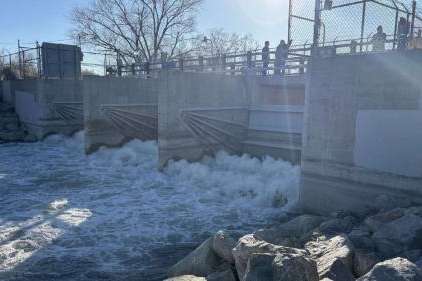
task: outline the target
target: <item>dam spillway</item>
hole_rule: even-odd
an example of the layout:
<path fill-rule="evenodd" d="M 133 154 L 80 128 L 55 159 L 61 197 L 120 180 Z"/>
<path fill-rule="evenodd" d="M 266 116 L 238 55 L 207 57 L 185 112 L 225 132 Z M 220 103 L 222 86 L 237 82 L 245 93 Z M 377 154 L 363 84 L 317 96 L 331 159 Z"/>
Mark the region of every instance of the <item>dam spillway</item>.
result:
<path fill-rule="evenodd" d="M 157 140 L 159 153 L 158 166 L 163 167 L 171 160 L 197 161 L 220 150 L 235 154 L 246 153 L 255 156 L 270 156 L 302 165 L 300 204 L 304 209 L 323 213 L 341 209 L 356 211 L 378 207 L 373 199 L 384 196 L 420 203 L 422 195 L 420 187 L 422 182 L 420 148 L 422 126 L 420 120 L 422 87 L 415 74 L 421 71 L 422 52 L 418 50 L 409 51 L 313 57 L 306 73 L 283 77 L 261 76 L 246 71 L 241 75 L 229 75 L 221 73 L 188 72 L 165 70 L 153 78 L 102 77 L 73 81 L 2 81 L 3 98 L 14 104 L 20 119 L 40 137 L 52 133 L 67 133 L 81 127 L 80 110 L 83 106 L 86 152 L 90 153 L 102 146 L 115 147 L 134 139 Z M 52 92 L 40 84 L 55 83 L 59 90 L 48 99 L 38 92 Z M 37 91 L 28 90 L 28 83 L 33 83 Z M 73 83 L 71 87 L 64 86 Z"/>

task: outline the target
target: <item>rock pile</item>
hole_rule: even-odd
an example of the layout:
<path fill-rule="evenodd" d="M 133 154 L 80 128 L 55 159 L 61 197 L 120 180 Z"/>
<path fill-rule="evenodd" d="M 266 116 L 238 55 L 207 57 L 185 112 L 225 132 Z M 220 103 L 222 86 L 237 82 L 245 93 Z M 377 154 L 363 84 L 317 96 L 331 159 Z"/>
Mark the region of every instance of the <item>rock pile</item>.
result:
<path fill-rule="evenodd" d="M 26 131 L 20 124 L 18 117 L 14 111 L 13 107 L 8 104 L 0 102 L 0 143 L 10 142 L 33 141 L 34 139 L 28 135 Z"/>
<path fill-rule="evenodd" d="M 197 281 L 202 280 L 237 281 L 264 281 L 268 280 L 297 281 L 347 281 L 351 280 L 364 281 L 422 281 L 422 206 L 386 210 L 359 218 L 351 213 L 339 212 L 326 217 L 305 214 L 296 217 L 285 223 L 266 229 L 259 230 L 252 234 L 248 234 L 235 241 L 226 231 L 220 231 L 211 237 L 185 258 L 175 265 L 169 271 L 167 281 Z"/>

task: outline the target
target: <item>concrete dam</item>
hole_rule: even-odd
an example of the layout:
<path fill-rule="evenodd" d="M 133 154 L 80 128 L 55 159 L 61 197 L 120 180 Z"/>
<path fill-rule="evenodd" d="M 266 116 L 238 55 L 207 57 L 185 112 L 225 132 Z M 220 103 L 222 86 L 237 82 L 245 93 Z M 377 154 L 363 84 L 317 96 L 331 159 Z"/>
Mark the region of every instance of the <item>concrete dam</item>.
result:
<path fill-rule="evenodd" d="M 29 131 L 40 139 L 51 133 L 69 134 L 83 128 L 85 132 L 85 151 L 91 154 L 101 146 L 116 147 L 132 139 L 157 140 L 159 149 L 159 166 L 164 167 L 168 161 L 182 159 L 197 161 L 220 150 L 235 154 L 247 153 L 259 157 L 267 155 L 301 165 L 302 172 L 299 205 L 305 210 L 322 213 L 338 210 L 364 211 L 375 207 L 376 198 L 385 195 L 418 203 L 422 203 L 422 149 L 422 84 L 416 76 L 422 71 L 422 51 L 410 51 L 331 56 L 326 58 L 313 57 L 308 65 L 306 73 L 282 77 L 262 76 L 246 71 L 241 75 L 229 75 L 221 73 L 162 71 L 157 77 L 146 79 L 130 77 L 93 77 L 80 80 L 40 80 L 2 81 L 3 100 L 13 104 L 21 121 Z"/>

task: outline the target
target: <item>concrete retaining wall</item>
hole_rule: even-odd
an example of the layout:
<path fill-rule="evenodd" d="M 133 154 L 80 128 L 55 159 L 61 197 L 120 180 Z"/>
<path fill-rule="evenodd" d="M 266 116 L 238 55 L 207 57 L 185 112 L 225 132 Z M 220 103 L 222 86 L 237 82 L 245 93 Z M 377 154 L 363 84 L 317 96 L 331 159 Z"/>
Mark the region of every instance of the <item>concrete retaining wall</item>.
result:
<path fill-rule="evenodd" d="M 84 104 L 85 148 L 87 153 L 91 153 L 97 150 L 101 146 L 107 146 L 112 147 L 121 145 L 131 139 L 137 138 L 143 140 L 157 139 L 157 114 L 158 109 L 157 102 L 158 97 L 157 90 L 159 83 L 158 79 L 122 78 L 98 77 L 85 78 L 83 82 Z"/>
<path fill-rule="evenodd" d="M 305 110 L 305 125 L 302 156 L 302 182 L 300 196 L 301 205 L 309 211 L 326 212 L 341 209 L 361 211 L 376 207 L 377 197 L 385 193 L 395 198 L 403 198 L 422 203 L 422 82 L 419 77 L 422 70 L 422 51 L 409 51 L 404 53 L 371 54 L 352 56 L 339 56 L 327 59 L 314 59 L 309 70 Z"/>
<path fill-rule="evenodd" d="M 278 78 L 260 78 L 253 75 L 239 76 L 230 76 L 221 74 L 169 72 L 163 74 L 159 94 L 159 152 L 160 166 L 165 165 L 170 159 L 186 159 L 190 161 L 197 161 L 205 155 L 214 153 L 222 149 L 232 153 L 249 153 L 256 156 L 270 155 L 277 158 L 281 158 L 297 163 L 300 159 L 301 132 L 304 97 L 304 81 L 299 78 L 282 79 Z"/>
<path fill-rule="evenodd" d="M 81 80 L 17 80 L 15 81 L 3 81 L 2 84 L 4 101 L 13 105 L 20 120 L 28 131 L 30 133 L 40 139 L 51 133 L 69 134 L 82 129 L 82 103 Z"/>

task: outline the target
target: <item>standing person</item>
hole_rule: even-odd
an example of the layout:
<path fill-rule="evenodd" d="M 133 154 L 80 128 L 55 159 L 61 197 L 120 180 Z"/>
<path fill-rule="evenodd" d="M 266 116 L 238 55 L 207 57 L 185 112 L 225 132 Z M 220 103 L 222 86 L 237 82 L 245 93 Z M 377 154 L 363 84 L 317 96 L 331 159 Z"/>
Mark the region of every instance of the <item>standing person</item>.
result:
<path fill-rule="evenodd" d="M 377 27 L 377 32 L 372 38 L 373 51 L 378 51 L 376 52 L 385 51 L 386 35 L 383 31 L 383 29 L 381 25 Z"/>
<path fill-rule="evenodd" d="M 275 73 L 276 75 L 280 75 L 282 70 L 282 73 L 284 76 L 285 72 L 286 61 L 287 59 L 290 46 L 291 46 L 292 41 L 291 39 L 287 45 L 284 40 L 281 40 L 279 45 L 277 46 L 275 56 Z"/>
<path fill-rule="evenodd" d="M 270 45 L 269 41 L 265 41 L 265 45 L 263 49 L 262 50 L 262 56 L 263 68 L 262 73 L 265 77 L 267 74 L 267 70 L 269 65 L 270 53 L 269 47 Z"/>
<path fill-rule="evenodd" d="M 401 17 L 398 24 L 398 44 L 397 49 L 400 50 L 405 50 L 407 46 L 407 44 L 408 36 L 410 28 L 408 21 L 403 17 Z"/>

